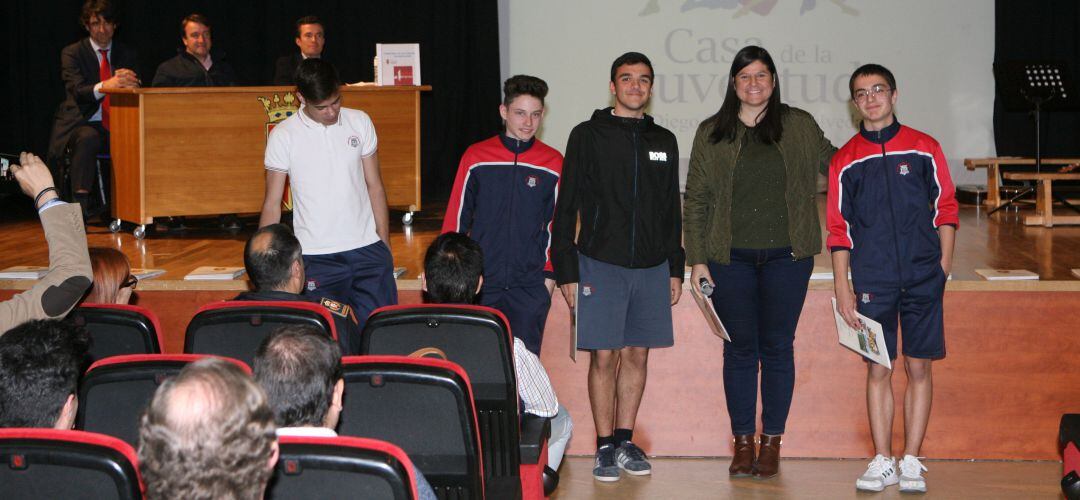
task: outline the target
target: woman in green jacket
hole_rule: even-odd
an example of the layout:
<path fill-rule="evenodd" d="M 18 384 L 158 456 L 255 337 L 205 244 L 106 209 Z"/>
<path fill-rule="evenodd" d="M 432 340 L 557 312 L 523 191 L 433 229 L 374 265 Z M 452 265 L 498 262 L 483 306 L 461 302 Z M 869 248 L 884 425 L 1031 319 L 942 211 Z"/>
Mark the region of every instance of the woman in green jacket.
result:
<path fill-rule="evenodd" d="M 813 266 L 813 256 L 822 250 L 816 198 L 818 173 L 825 174 L 834 149 L 810 114 L 781 103 L 775 65 L 769 53 L 761 47 L 747 46 L 734 55 L 725 99 L 719 111 L 699 125 L 691 153 L 684 211 L 684 242 L 688 264 L 692 265 L 691 285 L 700 291 L 702 281 L 714 287 L 712 300 L 733 341 L 724 345 L 724 387 L 736 450 L 729 471 L 732 476 L 771 477 L 778 473 L 780 444 L 791 402 L 794 383 L 793 339 Z M 754 448 L 759 366 L 761 371 L 762 429 L 759 451 Z"/>

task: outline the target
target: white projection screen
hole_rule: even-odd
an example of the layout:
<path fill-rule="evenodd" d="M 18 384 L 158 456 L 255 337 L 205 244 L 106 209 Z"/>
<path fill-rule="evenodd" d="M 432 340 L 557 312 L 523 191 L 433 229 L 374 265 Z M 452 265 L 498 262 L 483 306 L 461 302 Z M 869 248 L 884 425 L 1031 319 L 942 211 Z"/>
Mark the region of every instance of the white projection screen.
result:
<path fill-rule="evenodd" d="M 770 51 L 777 65 L 783 102 L 809 111 L 838 148 L 856 132 L 855 111 L 850 102 L 847 84 L 852 70 L 868 61 L 882 64 L 895 72 L 899 94 L 897 113 L 900 122 L 931 134 L 941 143 L 956 184 L 985 183 L 985 173 L 965 171 L 963 158 L 993 156 L 993 107 L 994 1 L 988 0 L 500 0 L 501 59 L 503 77 L 524 73 L 541 77 L 551 86 L 541 139 L 563 152 L 571 128 L 611 102 L 608 85 L 611 60 L 629 50 L 641 51 L 651 58 L 656 73 L 649 113 L 678 136 L 683 183 L 696 125 L 719 109 L 725 93 L 732 55 L 745 45 L 758 44 Z"/>

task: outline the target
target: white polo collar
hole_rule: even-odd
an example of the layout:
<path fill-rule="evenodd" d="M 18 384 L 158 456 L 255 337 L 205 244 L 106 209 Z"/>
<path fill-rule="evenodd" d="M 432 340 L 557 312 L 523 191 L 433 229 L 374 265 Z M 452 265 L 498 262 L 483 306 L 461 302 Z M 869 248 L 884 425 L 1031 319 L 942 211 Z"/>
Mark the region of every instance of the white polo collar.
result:
<path fill-rule="evenodd" d="M 300 120 L 307 128 L 315 128 L 322 127 L 329 128 L 335 126 L 341 125 L 342 121 L 342 114 L 339 112 L 336 123 L 326 126 L 310 118 L 304 111 L 306 104 L 304 104 L 297 112 Z"/>

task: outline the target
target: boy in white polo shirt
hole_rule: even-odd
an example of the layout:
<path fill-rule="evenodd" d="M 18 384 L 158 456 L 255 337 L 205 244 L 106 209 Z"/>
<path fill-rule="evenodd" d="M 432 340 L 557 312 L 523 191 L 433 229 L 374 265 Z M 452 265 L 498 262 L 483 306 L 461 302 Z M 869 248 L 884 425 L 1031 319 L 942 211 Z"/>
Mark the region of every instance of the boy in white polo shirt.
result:
<path fill-rule="evenodd" d="M 279 222 L 285 182 L 289 180 L 294 210 L 294 231 L 301 243 L 308 290 L 352 305 L 362 325 L 371 310 L 398 302 L 389 242 L 389 219 L 385 193 L 380 176 L 376 134 L 370 118 L 362 111 L 341 107 L 340 80 L 334 66 L 320 59 L 306 59 L 296 70 L 297 94 L 303 106 L 300 111 L 277 125 L 269 136 L 264 161 L 267 172 L 265 197 L 259 227 Z"/>

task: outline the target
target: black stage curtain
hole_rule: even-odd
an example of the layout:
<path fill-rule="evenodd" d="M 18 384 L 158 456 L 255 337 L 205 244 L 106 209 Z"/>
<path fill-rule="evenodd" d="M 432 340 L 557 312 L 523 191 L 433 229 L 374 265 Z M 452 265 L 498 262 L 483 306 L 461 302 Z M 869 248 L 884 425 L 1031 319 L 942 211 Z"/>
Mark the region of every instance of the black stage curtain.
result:
<path fill-rule="evenodd" d="M 325 56 L 337 65 L 345 81 L 372 80 L 375 43 L 420 43 L 422 81 L 435 89 L 422 94 L 422 172 L 424 197 L 446 198 L 453 181 L 458 161 L 467 145 L 498 132 L 500 121 L 497 111 L 501 91 L 496 0 L 343 0 L 307 1 L 263 0 L 190 0 L 166 1 L 116 0 L 119 26 L 114 38 L 138 49 L 141 65 L 136 69 L 144 83 L 150 83 L 157 65 L 175 55 L 180 43 L 179 19 L 194 11 L 207 15 L 212 23 L 213 49 L 224 51 L 245 84 L 258 85 L 271 81 L 274 62 L 279 56 L 296 52 L 294 22 L 303 15 L 316 15 L 323 21 L 327 38 Z M 59 64 L 61 48 L 87 36 L 78 19 L 82 0 L 6 0 L 0 3 L 4 45 L 0 50 L 0 89 L 10 110 L 0 124 L 0 153 L 30 150 L 44 157 L 55 110 L 64 96 Z"/>
<path fill-rule="evenodd" d="M 1059 60 L 1066 63 L 1069 75 L 1075 83 L 1080 78 L 1080 3 L 1075 0 L 1040 0 L 1030 1 L 996 0 L 995 64 L 1013 60 Z M 1000 91 L 995 100 L 994 127 L 996 148 L 999 156 L 1035 156 L 1034 120 L 1031 113 L 1006 111 Z M 1042 152 L 1045 157 L 1075 156 L 1080 153 L 1080 111 L 1051 111 L 1042 112 Z M 1074 82 L 1072 89 L 1080 89 Z"/>

